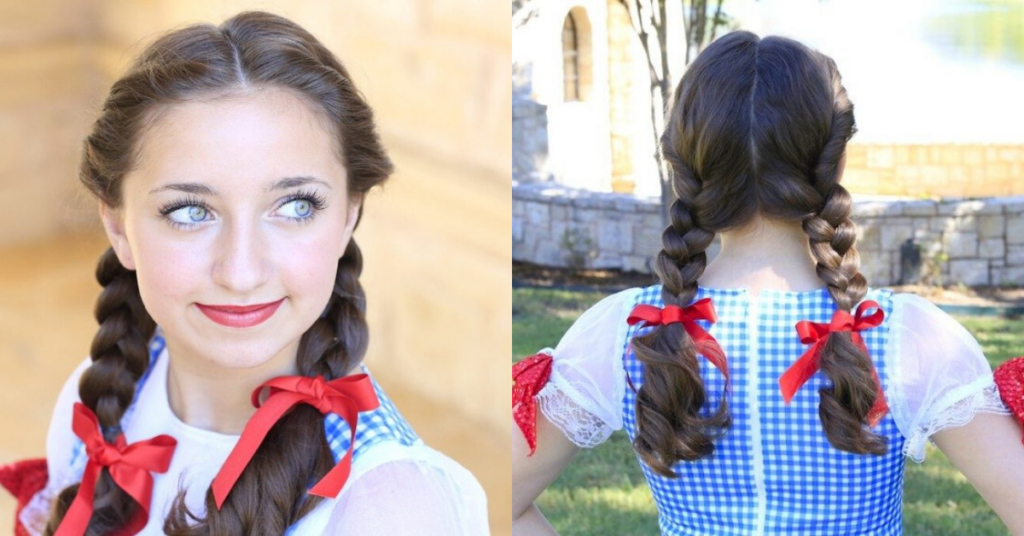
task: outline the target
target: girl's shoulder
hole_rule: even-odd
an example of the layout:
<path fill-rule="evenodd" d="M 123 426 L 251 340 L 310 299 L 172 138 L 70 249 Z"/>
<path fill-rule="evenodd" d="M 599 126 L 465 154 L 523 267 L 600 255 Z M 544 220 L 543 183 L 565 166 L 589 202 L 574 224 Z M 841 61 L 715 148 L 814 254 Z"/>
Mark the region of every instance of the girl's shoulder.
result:
<path fill-rule="evenodd" d="M 380 405 L 375 410 L 361 413 L 357 422 L 351 472 L 342 491 L 336 499 L 320 506 L 299 524 L 293 527 L 289 534 L 340 532 L 382 536 L 394 534 L 416 533 L 466 535 L 487 533 L 486 498 L 482 487 L 473 475 L 455 460 L 425 444 L 416 433 L 364 364 L 361 369 L 371 377 Z M 330 413 L 325 420 L 325 429 L 330 446 L 338 461 L 347 453 L 351 431 L 346 422 Z"/>
<path fill-rule="evenodd" d="M 473 474 L 456 461 L 424 444 L 404 445 L 394 442 L 385 442 L 377 445 L 354 463 L 350 477 L 338 498 L 319 508 L 291 530 L 288 534 L 323 533 L 340 533 L 373 536 L 389 536 L 393 534 L 439 534 L 466 536 L 488 533 L 486 493 Z"/>
<path fill-rule="evenodd" d="M 360 413 L 357 421 L 353 451 L 354 463 L 358 461 L 379 444 L 393 443 L 402 446 L 412 446 L 423 442 L 364 363 L 359 369 L 370 378 L 379 402 L 378 408 Z M 324 425 L 328 442 L 337 460 L 341 459 L 348 451 L 352 434 L 348 423 L 336 414 L 330 413 L 325 416 Z"/>

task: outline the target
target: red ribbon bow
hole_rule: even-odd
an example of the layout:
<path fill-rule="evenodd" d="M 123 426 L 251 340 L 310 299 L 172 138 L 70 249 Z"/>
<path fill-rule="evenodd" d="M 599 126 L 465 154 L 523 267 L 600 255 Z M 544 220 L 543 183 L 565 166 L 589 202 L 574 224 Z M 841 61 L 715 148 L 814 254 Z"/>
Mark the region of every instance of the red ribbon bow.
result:
<path fill-rule="evenodd" d="M 524 435 L 530 448 L 529 455 L 533 455 L 536 449 L 537 442 L 536 421 L 537 411 L 536 396 L 548 381 L 552 368 L 552 356 L 544 353 L 539 353 L 513 364 L 512 375 L 514 383 L 512 390 L 513 415 L 516 423 Z"/>
<path fill-rule="evenodd" d="M 643 321 L 643 326 L 660 325 L 666 325 L 674 323 L 681 323 L 685 330 L 697 344 L 698 352 L 711 362 L 727 379 L 729 375 L 724 352 L 717 340 L 695 322 L 699 320 L 705 320 L 714 323 L 718 321 L 711 298 L 704 298 L 684 308 L 672 305 L 668 305 L 663 308 L 647 305 L 637 305 L 628 316 L 627 321 L 629 325 L 634 325 Z"/>
<path fill-rule="evenodd" d="M 84 443 L 88 459 L 78 492 L 54 536 L 84 535 L 92 515 L 96 481 L 103 467 L 107 468 L 114 482 L 140 505 L 141 509 L 119 534 L 132 535 L 143 529 L 148 521 L 153 484 L 151 472 L 164 473 L 169 467 L 177 442 L 170 435 L 162 435 L 128 445 L 123 434 L 118 435 L 114 444 L 106 443 L 100 430 L 98 419 L 88 407 L 81 403 L 75 403 L 72 427 L 74 432 Z"/>
<path fill-rule="evenodd" d="M 359 412 L 372 410 L 380 406 L 370 378 L 365 374 L 357 374 L 325 382 L 324 377 L 288 376 L 275 378 L 264 383 L 252 393 L 252 403 L 258 410 L 248 421 L 238 442 L 211 484 L 217 507 L 221 508 L 232 488 L 274 424 L 290 409 L 297 404 L 311 405 L 324 414 L 330 412 L 338 415 L 348 423 L 350 430 L 350 438 L 348 450 L 342 460 L 308 491 L 312 495 L 335 498 L 351 473 L 351 456 L 354 446 Z M 268 398 L 261 404 L 259 398 L 264 388 L 270 389 Z"/>
<path fill-rule="evenodd" d="M 867 354 L 867 348 L 859 332 L 880 325 L 884 318 L 884 313 L 877 302 L 869 300 L 859 304 L 855 316 L 846 311 L 836 310 L 829 324 L 800 321 L 795 325 L 802 343 L 811 345 L 798 360 L 783 373 L 779 380 L 780 387 L 784 400 L 788 405 L 798 389 L 819 369 L 820 351 L 832 332 L 850 332 L 852 340 Z M 879 394 L 867 417 L 867 422 L 874 427 L 887 412 L 888 408 L 877 372 L 872 366 L 872 373 Z M 865 317 L 865 312 L 872 308 L 877 309 L 870 315 Z"/>

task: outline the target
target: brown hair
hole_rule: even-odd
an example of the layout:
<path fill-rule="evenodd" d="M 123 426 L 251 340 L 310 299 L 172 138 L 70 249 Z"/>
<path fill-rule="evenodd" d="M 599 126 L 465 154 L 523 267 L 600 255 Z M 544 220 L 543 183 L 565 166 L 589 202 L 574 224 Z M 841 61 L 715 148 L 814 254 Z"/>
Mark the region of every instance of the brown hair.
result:
<path fill-rule="evenodd" d="M 286 88 L 303 97 L 329 125 L 338 142 L 338 159 L 346 168 L 349 194 L 356 200 L 391 175 L 392 165 L 377 136 L 372 112 L 338 59 L 308 32 L 283 17 L 261 12 L 243 12 L 216 26 L 204 23 L 170 32 L 150 45 L 112 87 L 90 135 L 85 140 L 79 178 L 94 195 L 111 208 L 121 207 L 121 180 L 137 161 L 141 135 L 158 110 L 178 102 L 269 88 Z M 306 495 L 307 483 L 320 479 L 335 463 L 325 437 L 323 417 L 317 409 L 301 405 L 282 418 L 273 428 L 241 476 L 221 509 L 217 510 L 211 490 L 206 493 L 206 517 L 195 515 L 184 506 L 184 491 L 180 492 L 164 524 L 167 534 L 280 534 L 319 504 L 322 498 Z M 111 248 L 100 259 L 96 276 L 103 288 L 94 311 L 100 325 L 91 345 L 92 364 L 82 375 L 79 390 L 82 401 L 97 414 L 106 439 L 112 442 L 120 432 L 120 420 L 132 400 L 136 383 L 149 365 L 147 344 L 157 327 L 143 306 L 135 274 L 120 263 Z M 358 279 L 363 265 L 360 250 L 353 239 L 339 261 L 333 293 L 325 310 L 301 338 L 297 358 L 298 372 L 308 376 L 322 375 L 329 380 L 342 376 L 363 359 L 368 342 L 364 293 Z M 96 487 L 93 515 L 86 534 L 108 534 L 127 524 L 139 506 L 113 482 L 104 468 Z M 78 490 L 77 484 L 62 491 L 46 532 L 52 535 Z"/>
<path fill-rule="evenodd" d="M 724 36 L 707 47 L 688 68 L 676 90 L 659 148 L 671 173 L 674 198 L 669 208 L 670 224 L 663 233 L 663 250 L 656 256 L 655 269 L 662 284 L 664 303 L 685 306 L 695 298 L 698 280 L 706 266 L 706 250 L 717 232 L 742 226 L 759 214 L 771 219 L 801 221 L 817 265 L 816 270 L 840 310 L 850 311 L 865 295 L 868 283 L 859 270 L 855 225 L 850 218 L 852 203 L 849 193 L 839 184 L 840 164 L 848 141 L 856 131 L 853 110 L 833 60 L 792 40 L 737 31 Z M 634 445 L 644 461 L 658 473 L 674 478 L 671 466 L 679 460 L 693 460 L 712 454 L 713 440 L 731 424 L 726 396 L 716 410 L 702 417 L 705 394 L 694 341 L 679 325 L 669 325 L 632 340 L 637 357 L 645 366 L 645 381 L 636 398 L 638 432 Z M 821 389 L 819 413 L 827 438 L 835 448 L 850 452 L 884 454 L 884 440 L 865 428 L 866 417 L 879 393 L 873 379 L 870 358 L 851 341 L 850 332 L 830 335 L 821 353 L 820 366 L 832 386 Z"/>

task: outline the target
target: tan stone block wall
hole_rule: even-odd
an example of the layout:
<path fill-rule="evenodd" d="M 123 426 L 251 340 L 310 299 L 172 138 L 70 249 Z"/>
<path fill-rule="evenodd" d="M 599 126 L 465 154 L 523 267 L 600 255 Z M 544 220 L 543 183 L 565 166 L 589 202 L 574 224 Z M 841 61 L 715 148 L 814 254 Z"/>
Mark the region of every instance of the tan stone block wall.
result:
<path fill-rule="evenodd" d="M 851 144 L 847 149 L 847 163 L 843 183 L 853 193 L 876 195 L 893 195 L 920 198 L 977 197 L 1024 195 L 1024 145 L 879 145 Z"/>
<path fill-rule="evenodd" d="M 95 24 L 91 22 L 92 3 L 69 0 L 52 0 L 48 2 L 0 2 L 0 91 L 0 245 L 55 235 L 81 217 L 81 202 L 76 200 L 78 142 L 88 124 L 87 97 L 96 87 L 92 58 Z"/>

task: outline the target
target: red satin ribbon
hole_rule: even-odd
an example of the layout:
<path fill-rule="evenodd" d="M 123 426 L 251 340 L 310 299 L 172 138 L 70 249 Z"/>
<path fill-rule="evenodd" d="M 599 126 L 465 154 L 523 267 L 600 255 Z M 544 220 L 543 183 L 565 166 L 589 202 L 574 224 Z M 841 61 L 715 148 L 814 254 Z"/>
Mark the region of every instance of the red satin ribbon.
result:
<path fill-rule="evenodd" d="M 628 316 L 627 321 L 630 326 L 643 322 L 643 326 L 658 325 L 666 325 L 674 323 L 681 323 L 686 331 L 697 344 L 698 351 L 728 378 L 729 375 L 724 352 L 717 340 L 695 322 L 699 320 L 705 320 L 714 323 L 718 321 L 711 298 L 704 298 L 684 308 L 672 305 L 668 305 L 663 308 L 647 305 L 637 305 Z"/>
<path fill-rule="evenodd" d="M 785 371 L 779 380 L 780 387 L 784 400 L 788 405 L 798 389 L 819 369 L 820 351 L 832 332 L 850 332 L 853 341 L 867 354 L 867 348 L 859 332 L 880 325 L 884 318 L 884 313 L 877 302 L 869 300 L 859 304 L 855 316 L 843 310 L 836 310 L 829 324 L 800 321 L 795 325 L 802 343 L 811 345 L 798 360 Z M 877 372 L 872 366 L 872 374 L 879 394 L 867 417 L 868 423 L 874 427 L 886 413 L 888 408 Z M 865 312 L 873 308 L 877 310 L 870 315 L 865 317 Z"/>
<path fill-rule="evenodd" d="M 514 364 L 512 370 L 512 375 L 514 383 L 512 390 L 512 406 L 514 419 L 527 441 L 530 450 L 528 455 L 533 455 L 537 445 L 536 419 L 537 415 L 537 405 L 535 397 L 547 383 L 552 369 L 552 356 L 540 353 L 524 359 Z"/>
<path fill-rule="evenodd" d="M 288 376 L 275 378 L 264 383 L 252 393 L 252 403 L 258 410 L 248 421 L 238 442 L 213 480 L 211 487 L 213 491 L 217 508 L 221 508 L 229 493 L 271 428 L 289 409 L 298 404 L 311 405 L 324 414 L 330 412 L 338 415 L 348 423 L 350 430 L 350 438 L 348 450 L 342 460 L 308 491 L 312 495 L 335 498 L 350 475 L 351 457 L 354 447 L 359 412 L 372 410 L 380 406 L 370 378 L 365 374 L 357 374 L 336 379 L 328 382 L 322 377 Z M 264 388 L 270 389 L 268 398 L 261 404 L 259 398 Z"/>
<path fill-rule="evenodd" d="M 96 481 L 103 467 L 107 468 L 114 482 L 142 507 L 125 528 L 116 533 L 120 535 L 134 535 L 144 528 L 148 521 L 153 484 L 152 472 L 162 473 L 167 471 L 177 444 L 175 439 L 167 434 L 128 445 L 123 434 L 119 435 L 113 445 L 104 441 L 97 417 L 88 407 L 80 403 L 75 403 L 72 427 L 74 432 L 84 443 L 88 459 L 77 495 L 57 530 L 54 536 L 79 536 L 85 533 L 92 515 Z"/>

